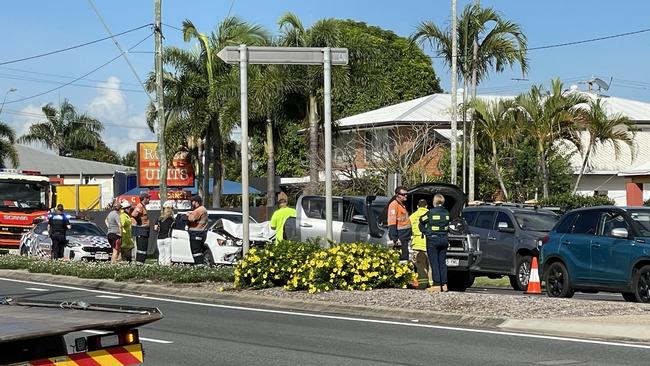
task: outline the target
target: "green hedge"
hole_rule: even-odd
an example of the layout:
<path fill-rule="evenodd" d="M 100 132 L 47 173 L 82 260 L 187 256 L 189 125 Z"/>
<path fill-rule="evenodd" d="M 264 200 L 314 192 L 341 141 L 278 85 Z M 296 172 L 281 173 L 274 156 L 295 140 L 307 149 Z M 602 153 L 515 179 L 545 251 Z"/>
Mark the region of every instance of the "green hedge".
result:
<path fill-rule="evenodd" d="M 539 204 L 545 206 L 551 206 L 560 207 L 562 211 L 566 211 L 577 208 L 586 207 L 605 205 L 614 205 L 614 200 L 606 196 L 591 196 L 575 195 L 568 193 L 555 195 L 539 200 Z"/>
<path fill-rule="evenodd" d="M 0 256 L 0 269 L 25 269 L 33 273 L 48 273 L 58 275 L 76 276 L 80 278 L 99 279 L 112 279 L 116 281 L 135 280 L 149 280 L 157 282 L 189 283 L 210 282 L 233 282 L 233 268 L 211 268 L 200 266 L 190 266 L 184 265 L 162 266 L 155 264 L 136 265 L 123 262 L 115 264 L 108 262 L 92 262 L 82 261 L 78 262 L 66 261 L 53 261 L 10 255 Z"/>

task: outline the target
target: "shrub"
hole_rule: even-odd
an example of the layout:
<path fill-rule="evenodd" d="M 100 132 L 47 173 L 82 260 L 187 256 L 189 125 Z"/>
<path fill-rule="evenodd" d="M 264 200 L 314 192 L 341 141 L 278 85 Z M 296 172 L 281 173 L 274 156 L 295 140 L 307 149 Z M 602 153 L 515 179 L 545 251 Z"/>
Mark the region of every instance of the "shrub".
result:
<path fill-rule="evenodd" d="M 290 280 L 299 267 L 303 265 L 311 254 L 321 250 L 319 244 L 314 241 L 302 242 L 282 241 L 278 243 L 269 245 L 262 249 L 253 248 L 248 252 L 246 256 L 236 267 L 234 271 L 235 282 L 234 283 L 235 287 L 262 288 L 278 286 L 283 286 Z"/>
<path fill-rule="evenodd" d="M 613 205 L 615 201 L 606 196 L 589 196 L 575 195 L 568 193 L 563 194 L 554 195 L 539 201 L 540 204 L 546 206 L 555 206 L 560 207 L 564 212 L 575 208 L 596 206 L 603 205 Z"/>
<path fill-rule="evenodd" d="M 416 277 L 410 264 L 399 264 L 399 256 L 397 252 L 375 244 L 357 243 L 339 245 L 326 250 L 314 253 L 298 270 L 284 288 L 291 290 L 305 289 L 312 293 L 337 289 L 346 290 L 371 290 L 375 288 L 382 288 L 393 287 L 404 288 Z"/>

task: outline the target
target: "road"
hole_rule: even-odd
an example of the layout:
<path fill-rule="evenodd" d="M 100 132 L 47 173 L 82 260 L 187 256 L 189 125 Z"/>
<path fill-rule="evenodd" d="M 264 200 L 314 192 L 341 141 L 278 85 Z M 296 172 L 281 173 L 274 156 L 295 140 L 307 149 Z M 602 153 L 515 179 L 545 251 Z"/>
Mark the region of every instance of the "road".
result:
<path fill-rule="evenodd" d="M 586 293 L 576 292 L 573 299 L 586 300 L 611 301 L 618 301 L 623 302 L 625 301 L 620 293 L 609 293 L 605 292 L 591 293 Z M 511 288 L 495 287 L 473 287 L 467 289 L 467 292 L 480 293 L 484 293 L 502 295 L 519 296 L 523 295 L 521 291 L 516 291 Z M 546 296 L 546 293 L 542 290 L 543 294 L 539 296 Z"/>
<path fill-rule="evenodd" d="M 475 329 L 470 329 L 374 319 L 333 316 L 218 305 L 89 290 L 37 283 L 21 282 L 0 278 L 0 296 L 7 296 L 49 300 L 81 300 L 97 303 L 113 303 L 157 307 L 164 313 L 165 319 L 141 328 L 146 365 L 433 365 L 568 365 L 575 364 L 598 365 L 637 365 L 650 357 L 650 346 L 569 338 L 550 337 Z"/>

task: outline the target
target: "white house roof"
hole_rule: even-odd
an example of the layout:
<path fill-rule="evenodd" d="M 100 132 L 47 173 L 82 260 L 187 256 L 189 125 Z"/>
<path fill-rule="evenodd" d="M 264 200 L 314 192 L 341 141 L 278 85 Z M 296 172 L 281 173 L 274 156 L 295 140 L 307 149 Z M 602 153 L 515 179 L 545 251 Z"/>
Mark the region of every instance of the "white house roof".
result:
<path fill-rule="evenodd" d="M 25 146 L 16 144 L 15 146 L 19 157 L 19 165 L 17 169 L 22 170 L 37 171 L 46 176 L 63 175 L 78 175 L 82 173 L 85 175 L 107 175 L 111 176 L 117 171 L 133 170 L 134 168 L 126 166 L 74 158 L 60 156 Z M 10 166 L 9 162 L 5 161 L 5 166 Z"/>

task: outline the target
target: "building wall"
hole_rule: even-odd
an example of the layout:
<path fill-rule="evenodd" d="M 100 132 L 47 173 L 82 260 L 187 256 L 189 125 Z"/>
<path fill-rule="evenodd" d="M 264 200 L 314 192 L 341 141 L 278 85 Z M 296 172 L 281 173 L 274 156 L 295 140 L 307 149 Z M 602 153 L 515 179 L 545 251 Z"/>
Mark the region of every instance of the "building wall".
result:
<path fill-rule="evenodd" d="M 582 179 L 577 193 L 584 195 L 591 196 L 597 191 L 604 193 L 607 192 L 607 196 L 615 200 L 615 204 L 622 206 L 627 205 L 626 188 L 626 184 L 629 180 L 629 178 L 616 176 L 617 175 L 585 175 Z M 650 198 L 650 183 L 644 184 L 643 191 L 643 197 L 644 201 Z"/>

